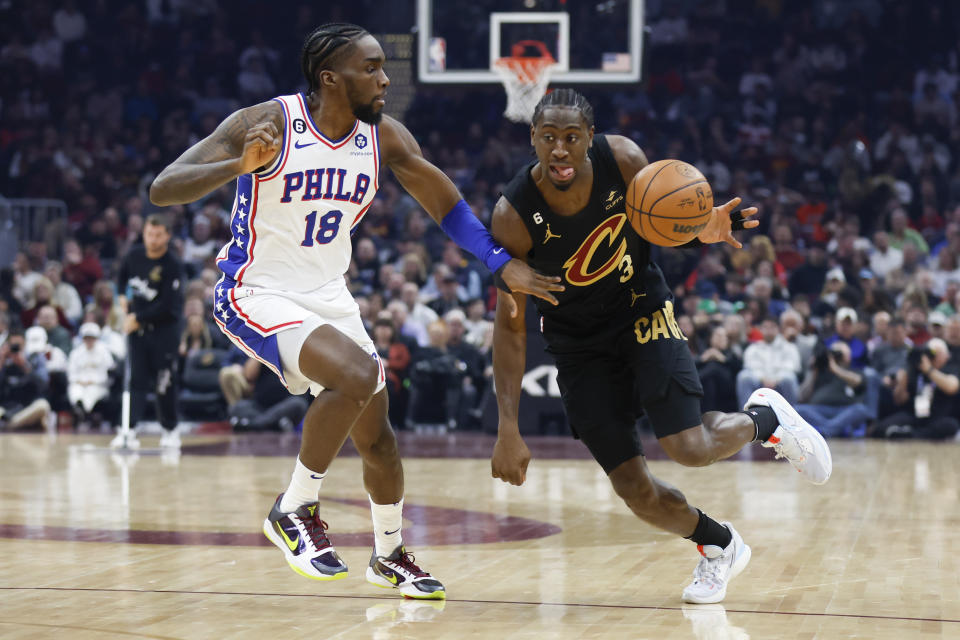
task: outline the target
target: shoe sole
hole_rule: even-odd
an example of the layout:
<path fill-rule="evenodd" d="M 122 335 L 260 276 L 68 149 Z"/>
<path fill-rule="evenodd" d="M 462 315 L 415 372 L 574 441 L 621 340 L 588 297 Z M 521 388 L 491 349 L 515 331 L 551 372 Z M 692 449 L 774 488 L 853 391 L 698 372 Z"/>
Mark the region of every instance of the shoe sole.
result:
<path fill-rule="evenodd" d="M 445 600 L 445 590 L 436 591 L 431 593 L 427 593 L 421 592 L 414 587 L 411 588 L 417 593 L 412 595 L 406 591 L 401 587 L 390 582 L 375 572 L 369 565 L 366 572 L 366 580 L 371 584 L 378 587 L 386 589 L 397 589 L 404 598 L 416 600 Z"/>
<path fill-rule="evenodd" d="M 763 389 L 763 396 L 770 404 L 766 405 L 757 402 L 749 403 L 755 395 L 751 395 L 746 406 L 768 406 L 775 411 L 779 421 L 783 424 L 780 420 L 781 415 L 778 410 L 786 415 L 789 423 L 786 428 L 793 429 L 808 430 L 815 450 L 812 455 L 825 461 L 826 475 L 822 480 L 817 480 L 810 477 L 800 469 L 796 469 L 803 475 L 805 479 L 814 484 L 819 485 L 825 484 L 832 475 L 832 455 L 828 445 L 820 432 L 806 421 L 779 392 L 771 389 Z M 778 405 L 775 409 L 774 404 Z"/>
<path fill-rule="evenodd" d="M 267 539 L 281 550 L 290 568 L 298 574 L 308 579 L 320 581 L 330 581 L 342 579 L 348 577 L 348 571 L 338 573 L 331 576 L 321 575 L 311 575 L 305 571 L 295 563 L 293 555 L 282 540 L 273 532 L 272 524 L 268 519 L 264 521 L 262 531 Z"/>
<path fill-rule="evenodd" d="M 735 562 L 727 579 L 728 585 L 731 580 L 739 575 L 747 566 L 752 556 L 752 551 L 749 545 L 743 543 L 743 551 Z M 726 584 L 723 589 L 710 598 L 700 598 L 683 596 L 683 602 L 691 604 L 714 604 L 724 601 L 726 594 Z"/>

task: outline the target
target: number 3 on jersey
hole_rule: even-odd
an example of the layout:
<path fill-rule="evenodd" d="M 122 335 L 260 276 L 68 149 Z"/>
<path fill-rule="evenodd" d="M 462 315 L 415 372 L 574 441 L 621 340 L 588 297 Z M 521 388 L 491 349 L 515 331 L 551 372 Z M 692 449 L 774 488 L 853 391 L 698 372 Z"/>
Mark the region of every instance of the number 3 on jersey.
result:
<path fill-rule="evenodd" d="M 313 211 L 305 217 L 306 226 L 304 239 L 300 246 L 309 247 L 314 246 L 314 238 L 318 244 L 326 244 L 332 241 L 336 236 L 339 230 L 339 224 L 343 215 L 342 211 L 336 210 L 332 210 L 320 217 L 320 223 L 315 236 L 314 231 L 317 221 L 317 211 Z"/>

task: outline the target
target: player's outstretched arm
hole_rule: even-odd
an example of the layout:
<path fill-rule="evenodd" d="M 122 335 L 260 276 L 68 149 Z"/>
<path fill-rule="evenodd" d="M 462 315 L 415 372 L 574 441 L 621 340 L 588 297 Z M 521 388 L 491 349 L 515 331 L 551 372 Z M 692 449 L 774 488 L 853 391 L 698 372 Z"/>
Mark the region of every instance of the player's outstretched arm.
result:
<path fill-rule="evenodd" d="M 741 198 L 735 198 L 722 206 L 714 208 L 706 226 L 696 239 L 679 248 L 691 248 L 718 242 L 726 242 L 736 248 L 742 248 L 741 243 L 732 235 L 733 231 L 753 228 L 759 225 L 759 221 L 746 219 L 758 213 L 756 207 L 735 211 L 741 202 Z M 617 135 L 608 135 L 607 138 L 616 159 L 625 183 L 629 184 L 633 177 L 648 164 L 648 159 L 638 145 L 628 138 Z"/>
<path fill-rule="evenodd" d="M 556 300 L 551 292 L 564 290 L 559 277 L 548 277 L 537 273 L 524 262 L 513 259 L 518 254 L 512 254 L 494 239 L 472 211 L 448 176 L 423 157 L 420 147 L 410 132 L 398 121 L 385 116 L 380 129 L 380 140 L 383 163 L 391 168 L 400 183 L 457 244 L 481 260 L 494 276 L 499 288 L 536 296 L 555 304 Z"/>
<path fill-rule="evenodd" d="M 239 110 L 229 116 L 207 137 L 192 146 L 158 175 L 150 186 L 150 201 L 159 206 L 189 203 L 198 199 L 239 176 L 268 165 L 279 152 L 284 125 L 282 107 L 274 100 Z"/>
<path fill-rule="evenodd" d="M 518 414 L 525 360 L 526 344 L 525 311 L 526 295 L 499 291 L 494 327 L 493 350 L 494 381 L 498 406 L 498 437 L 491 459 L 491 471 L 493 477 L 518 486 L 523 484 L 530 459 L 530 453 L 520 434 Z M 530 236 L 516 212 L 502 197 L 494 209 L 492 225 L 495 236 L 506 239 L 507 249 L 516 255 L 526 255 L 531 245 Z"/>

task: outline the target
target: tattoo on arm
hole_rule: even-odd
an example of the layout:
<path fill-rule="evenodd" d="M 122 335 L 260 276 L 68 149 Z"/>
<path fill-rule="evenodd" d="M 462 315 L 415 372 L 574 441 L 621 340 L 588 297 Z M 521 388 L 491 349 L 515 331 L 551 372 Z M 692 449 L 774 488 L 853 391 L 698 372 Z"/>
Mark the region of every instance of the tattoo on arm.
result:
<path fill-rule="evenodd" d="M 182 155 L 177 161 L 188 164 L 205 164 L 239 157 L 242 153 L 247 132 L 251 127 L 272 119 L 280 131 L 283 127 L 283 117 L 279 107 L 274 100 L 234 112 L 218 126 L 216 130 Z"/>

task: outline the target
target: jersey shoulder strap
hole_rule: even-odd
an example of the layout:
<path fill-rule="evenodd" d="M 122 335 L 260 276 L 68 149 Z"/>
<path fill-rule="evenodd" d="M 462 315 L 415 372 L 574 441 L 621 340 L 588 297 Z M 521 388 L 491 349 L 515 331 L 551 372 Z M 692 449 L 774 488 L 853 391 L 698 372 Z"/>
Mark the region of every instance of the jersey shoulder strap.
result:
<path fill-rule="evenodd" d="M 597 165 L 595 169 L 606 180 L 614 182 L 619 186 L 626 190 L 626 184 L 623 179 L 620 169 L 606 134 L 596 134 L 593 139 L 593 145 L 591 149 L 593 157 Z"/>

